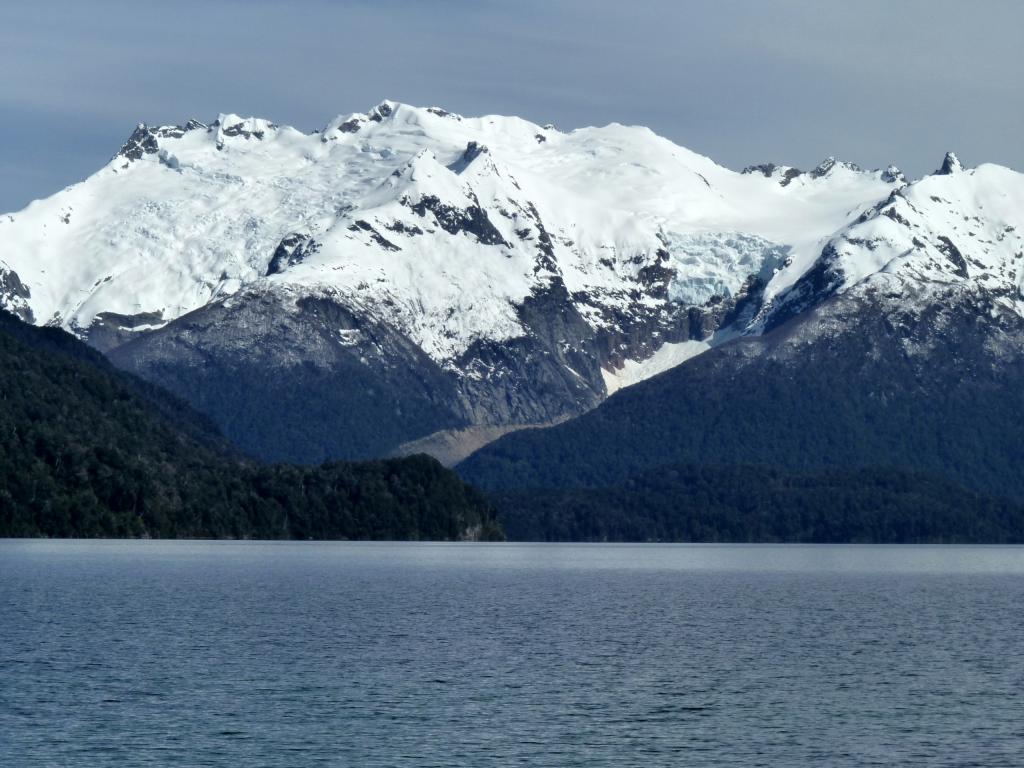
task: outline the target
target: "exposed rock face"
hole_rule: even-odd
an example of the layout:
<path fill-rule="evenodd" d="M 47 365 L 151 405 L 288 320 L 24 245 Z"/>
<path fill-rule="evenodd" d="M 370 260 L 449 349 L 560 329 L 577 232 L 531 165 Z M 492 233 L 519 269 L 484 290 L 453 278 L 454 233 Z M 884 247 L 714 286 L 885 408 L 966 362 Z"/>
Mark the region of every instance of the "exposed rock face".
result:
<path fill-rule="evenodd" d="M 824 177 L 833 171 L 836 167 L 844 168 L 855 173 L 861 173 L 862 169 L 856 164 L 838 160 L 834 157 L 829 157 L 817 166 L 817 167 L 808 173 L 810 177 L 816 179 Z"/>
<path fill-rule="evenodd" d="M 406 199 L 402 200 L 411 210 L 421 217 L 431 214 L 435 223 L 448 233 L 453 235 L 463 233 L 474 235 L 479 243 L 486 245 L 509 245 L 490 221 L 487 213 L 482 209 L 474 197 L 474 205 L 463 208 L 458 208 L 444 203 L 435 195 L 424 195 L 415 204 Z"/>
<path fill-rule="evenodd" d="M 268 266 L 266 274 L 268 276 L 282 272 L 289 267 L 301 263 L 307 258 L 319 251 L 320 245 L 308 235 L 299 233 L 291 233 L 283 238 L 276 248 Z"/>
<path fill-rule="evenodd" d="M 935 175 L 951 175 L 964 169 L 957 155 L 952 152 L 948 152 L 945 156 L 942 164 L 939 169 L 935 172 Z"/>
<path fill-rule="evenodd" d="M 159 151 L 159 145 L 155 133 L 144 124 L 140 124 L 119 151 L 118 155 L 130 160 L 140 160 L 144 154 L 151 154 Z"/>
<path fill-rule="evenodd" d="M 778 166 L 771 163 L 746 166 L 741 173 L 747 175 L 756 173 L 762 175 L 766 178 L 774 178 L 778 180 L 779 185 L 784 187 L 789 185 L 795 179 L 804 175 L 804 171 L 797 168 L 786 166 Z"/>
<path fill-rule="evenodd" d="M 906 184 L 907 181 L 902 171 L 897 167 L 893 165 L 889 165 L 882 173 L 881 180 L 891 183 L 901 185 Z"/>
<path fill-rule="evenodd" d="M 157 154 L 160 150 L 159 139 L 179 139 L 188 132 L 200 129 L 206 130 L 207 126 L 191 118 L 184 126 L 159 126 L 151 127 L 141 122 L 119 151 L 116 157 L 122 157 L 129 161 L 141 160 L 145 154 Z"/>
<path fill-rule="evenodd" d="M 108 353 L 114 364 L 162 385 L 212 415 L 226 436 L 254 453 L 271 460 L 298 459 L 308 462 L 384 455 L 403 442 L 443 429 L 461 428 L 469 424 L 454 377 L 431 360 L 408 338 L 363 316 L 359 316 L 329 298 L 296 297 L 294 306 L 285 306 L 286 298 L 266 292 L 242 295 L 207 306 L 159 330 L 140 335 Z"/>
<path fill-rule="evenodd" d="M 16 315 L 22 320 L 30 323 L 34 322 L 34 316 L 29 303 L 31 292 L 21 281 L 17 273 L 10 269 L 0 264 L 0 306 Z"/>

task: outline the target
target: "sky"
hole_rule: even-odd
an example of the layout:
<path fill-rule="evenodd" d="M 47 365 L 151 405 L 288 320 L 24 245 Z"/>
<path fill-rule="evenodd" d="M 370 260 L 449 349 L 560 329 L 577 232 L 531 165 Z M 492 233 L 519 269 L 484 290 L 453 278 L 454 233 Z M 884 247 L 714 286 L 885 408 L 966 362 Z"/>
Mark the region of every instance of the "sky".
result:
<path fill-rule="evenodd" d="M 763 161 L 809 168 L 831 155 L 872 168 L 894 163 L 915 178 L 938 167 L 946 150 L 956 150 L 967 166 L 992 161 L 1024 171 L 1024 4 L 1015 0 L 692 0 L 179 0 L 143 4 L 136 0 L 4 0 L 0 5 L 0 211 L 14 211 L 89 175 L 107 162 L 138 123 L 179 124 L 192 117 L 208 122 L 224 111 L 258 116 L 305 130 L 320 128 L 334 115 L 367 110 L 386 98 L 421 106 L 437 105 L 465 115 L 510 114 L 568 129 L 611 122 L 643 125 L 734 170 Z"/>

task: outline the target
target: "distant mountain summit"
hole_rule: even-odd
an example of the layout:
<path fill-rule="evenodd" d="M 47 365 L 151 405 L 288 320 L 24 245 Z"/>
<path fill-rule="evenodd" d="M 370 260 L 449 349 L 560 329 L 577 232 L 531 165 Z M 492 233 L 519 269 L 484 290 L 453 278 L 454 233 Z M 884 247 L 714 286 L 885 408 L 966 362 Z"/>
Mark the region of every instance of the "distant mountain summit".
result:
<path fill-rule="evenodd" d="M 339 116 L 314 133 L 230 114 L 176 126 L 138 126 L 112 160 L 89 179 L 0 219 L 0 303 L 26 320 L 66 328 L 108 354 L 117 364 L 166 386 L 212 416 L 227 435 L 261 457 L 304 461 L 384 455 L 411 443 L 452 460 L 509 428 L 554 423 L 588 411 L 616 392 L 736 336 L 756 336 L 839 295 L 869 292 L 902 309 L 928 306 L 950 290 L 991 295 L 999 312 L 1023 315 L 1024 176 L 994 165 L 967 170 L 950 154 L 938 174 L 909 184 L 896 167 L 871 172 L 831 158 L 809 172 L 764 164 L 737 174 L 642 128 L 617 125 L 564 132 L 512 117 L 466 118 L 444 110 L 385 101 L 367 112 Z"/>

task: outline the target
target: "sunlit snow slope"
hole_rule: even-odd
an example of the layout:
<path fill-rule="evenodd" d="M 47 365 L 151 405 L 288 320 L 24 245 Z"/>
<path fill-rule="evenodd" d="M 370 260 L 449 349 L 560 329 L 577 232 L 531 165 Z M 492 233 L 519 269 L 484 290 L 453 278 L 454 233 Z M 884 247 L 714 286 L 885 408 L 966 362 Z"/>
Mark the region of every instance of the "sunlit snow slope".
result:
<path fill-rule="evenodd" d="M 29 321 L 63 326 L 112 354 L 115 362 L 168 385 L 202 407 L 214 382 L 195 378 L 214 362 L 232 356 L 220 378 L 248 382 L 243 366 L 258 356 L 263 369 L 347 371 L 336 386 L 359 380 L 397 421 L 394 440 L 422 438 L 426 430 L 484 425 L 544 423 L 580 413 L 611 394 L 737 335 L 757 334 L 842 292 L 879 288 L 908 301 L 938 284 L 990 291 L 1008 308 L 1020 313 L 1024 266 L 1024 176 L 996 165 L 965 169 L 950 155 L 938 173 L 909 185 L 896 167 L 869 172 L 831 158 L 809 172 L 765 164 L 734 173 L 643 128 L 616 125 L 565 132 L 512 117 L 465 118 L 442 110 L 384 102 L 367 113 L 341 116 L 311 134 L 261 119 L 222 115 L 210 124 L 138 128 L 112 160 L 90 178 L 0 219 L 0 302 Z M 279 389 L 252 402 L 277 401 L 303 385 L 298 374 L 274 379 Z M 402 400 L 412 382 L 421 382 L 417 407 Z M 259 420 L 251 413 L 232 413 L 231 424 Z M 410 410 L 431 416 L 409 426 Z"/>
<path fill-rule="evenodd" d="M 510 117 L 463 118 L 446 112 L 385 102 L 369 113 L 340 117 L 312 135 L 257 119 L 223 115 L 212 124 L 138 129 L 115 159 L 89 179 L 5 217 L 0 225 L 0 258 L 32 295 L 24 301 L 37 321 L 83 331 L 102 313 L 148 316 L 151 328 L 248 286 L 330 294 L 375 313 L 404 330 L 436 361 L 452 360 L 476 338 L 505 339 L 524 332 L 514 308 L 538 286 L 557 274 L 593 326 L 609 323 L 615 311 L 629 311 L 643 269 L 660 265 L 673 272 L 666 300 L 694 304 L 736 293 L 750 274 L 768 277 L 787 259 L 794 265 L 775 280 L 775 293 L 817 257 L 825 239 L 895 188 L 897 183 L 835 163 L 819 175 L 802 175 L 786 186 L 759 173 L 735 174 L 642 128 L 613 125 L 564 133 Z"/>

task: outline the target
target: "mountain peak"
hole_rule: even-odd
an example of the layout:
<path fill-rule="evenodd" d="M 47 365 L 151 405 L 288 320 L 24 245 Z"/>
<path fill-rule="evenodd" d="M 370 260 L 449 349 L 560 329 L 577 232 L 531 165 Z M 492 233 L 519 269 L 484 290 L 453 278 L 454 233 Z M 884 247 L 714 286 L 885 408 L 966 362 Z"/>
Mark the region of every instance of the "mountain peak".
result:
<path fill-rule="evenodd" d="M 890 164 L 881 174 L 881 179 L 888 183 L 893 183 L 906 184 L 906 177 L 899 167 Z"/>
<path fill-rule="evenodd" d="M 216 149 L 223 149 L 227 139 L 241 138 L 247 141 L 252 139 L 262 140 L 268 132 L 276 130 L 279 126 L 268 120 L 253 117 L 243 118 L 234 114 L 221 114 L 214 124 L 217 128 Z"/>
<path fill-rule="evenodd" d="M 829 177 L 837 170 L 843 170 L 856 174 L 863 174 L 865 170 L 856 164 L 838 159 L 834 156 L 829 156 L 810 171 L 806 172 L 794 167 L 769 163 L 748 166 L 742 169 L 741 174 L 746 175 L 758 174 L 768 178 L 775 178 L 781 186 L 785 187 L 797 179 L 808 179 L 815 180 Z M 881 173 L 880 178 L 887 183 L 893 183 L 897 181 L 905 181 L 900 170 L 893 165 L 886 172 Z M 895 171 L 891 178 L 887 174 L 889 170 Z"/>
<path fill-rule="evenodd" d="M 206 125 L 194 119 L 190 119 L 183 125 L 148 126 L 145 122 L 138 123 L 135 129 L 114 157 L 122 157 L 129 161 L 140 160 L 144 154 L 156 154 L 159 150 L 159 138 L 181 138 L 185 133 L 198 129 L 207 129 Z"/>
<path fill-rule="evenodd" d="M 833 156 L 829 156 L 808 174 L 813 178 L 820 178 L 827 175 L 837 168 L 845 169 L 853 172 L 860 173 L 863 169 L 859 166 L 853 163 L 839 160 Z"/>
<path fill-rule="evenodd" d="M 388 100 L 384 100 L 367 114 L 369 120 L 375 122 L 382 122 L 393 115 L 401 105 L 397 102 Z"/>
<path fill-rule="evenodd" d="M 414 120 L 416 115 L 422 111 L 440 117 L 444 117 L 456 120 L 462 120 L 459 116 L 436 107 L 428 108 L 424 110 L 391 100 L 384 100 L 364 114 L 360 112 L 340 115 L 331 120 L 322 130 L 322 141 L 326 142 L 340 138 L 339 134 L 353 134 L 358 133 L 370 124 L 383 124 L 392 120 L 398 112 L 410 113 Z"/>
<path fill-rule="evenodd" d="M 788 186 L 794 179 L 798 178 L 804 174 L 802 170 L 788 166 L 779 166 L 773 163 L 762 163 L 764 164 L 752 165 L 746 167 L 741 170 L 741 175 L 753 175 L 758 174 L 770 179 L 776 178 L 780 186 Z"/>
<path fill-rule="evenodd" d="M 962 164 L 957 155 L 953 152 L 947 152 L 940 168 L 936 171 L 934 175 L 951 175 L 963 170 Z"/>

